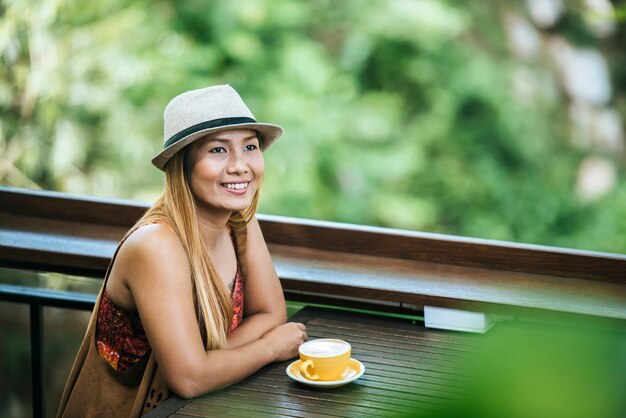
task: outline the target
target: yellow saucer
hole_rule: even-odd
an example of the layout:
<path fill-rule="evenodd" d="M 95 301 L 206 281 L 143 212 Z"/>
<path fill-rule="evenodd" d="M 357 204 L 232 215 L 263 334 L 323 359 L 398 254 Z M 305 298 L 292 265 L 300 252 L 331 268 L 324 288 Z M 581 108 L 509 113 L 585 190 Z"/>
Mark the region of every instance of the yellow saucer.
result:
<path fill-rule="evenodd" d="M 325 388 L 333 388 L 345 385 L 357 379 L 362 376 L 365 370 L 365 366 L 359 361 L 353 358 L 348 361 L 348 365 L 342 374 L 340 378 L 330 381 L 314 381 L 306 379 L 300 372 L 300 368 L 301 360 L 297 360 L 291 363 L 286 369 L 287 375 L 292 379 L 303 384 L 316 387 Z"/>

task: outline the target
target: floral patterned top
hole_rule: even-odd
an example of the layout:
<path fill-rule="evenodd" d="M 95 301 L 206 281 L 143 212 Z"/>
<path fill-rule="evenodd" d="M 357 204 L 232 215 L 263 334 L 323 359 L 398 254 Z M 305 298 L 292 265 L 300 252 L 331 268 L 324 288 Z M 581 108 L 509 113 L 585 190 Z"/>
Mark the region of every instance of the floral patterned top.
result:
<path fill-rule="evenodd" d="M 104 289 L 98 311 L 96 335 L 97 350 L 101 358 L 107 361 L 115 371 L 125 371 L 140 361 L 151 349 L 140 318 L 138 312 L 124 309 L 114 304 Z M 233 308 L 233 316 L 230 333 L 243 321 L 244 305 L 244 287 L 240 268 L 238 264 L 236 275 L 232 285 L 231 296 Z"/>

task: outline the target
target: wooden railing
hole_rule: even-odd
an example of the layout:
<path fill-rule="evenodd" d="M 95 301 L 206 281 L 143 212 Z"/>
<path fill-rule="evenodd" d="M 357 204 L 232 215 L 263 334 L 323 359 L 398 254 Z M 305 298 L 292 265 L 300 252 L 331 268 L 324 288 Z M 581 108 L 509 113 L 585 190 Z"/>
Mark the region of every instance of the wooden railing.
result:
<path fill-rule="evenodd" d="M 498 312 L 522 316 L 545 312 L 592 316 L 622 320 L 626 319 L 626 256 L 621 255 L 501 242 L 425 233 L 262 215 L 258 217 L 286 295 L 289 299 L 351 305 L 393 311 L 420 311 L 424 305 Z M 101 278 L 120 238 L 147 209 L 147 205 L 135 202 L 0 187 L 0 265 L 12 267 L 70 273 Z"/>

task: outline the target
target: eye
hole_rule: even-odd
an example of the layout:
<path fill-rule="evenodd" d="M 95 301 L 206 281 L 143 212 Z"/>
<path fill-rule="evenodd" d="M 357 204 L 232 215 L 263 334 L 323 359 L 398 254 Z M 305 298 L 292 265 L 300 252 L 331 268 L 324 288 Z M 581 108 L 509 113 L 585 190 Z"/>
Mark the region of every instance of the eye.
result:
<path fill-rule="evenodd" d="M 226 150 L 225 148 L 220 146 L 221 147 L 216 147 L 209 150 L 209 153 L 222 153 L 226 152 Z"/>
<path fill-rule="evenodd" d="M 253 151 L 259 148 L 258 147 L 256 144 L 249 144 L 244 147 L 244 149 L 247 151 Z"/>

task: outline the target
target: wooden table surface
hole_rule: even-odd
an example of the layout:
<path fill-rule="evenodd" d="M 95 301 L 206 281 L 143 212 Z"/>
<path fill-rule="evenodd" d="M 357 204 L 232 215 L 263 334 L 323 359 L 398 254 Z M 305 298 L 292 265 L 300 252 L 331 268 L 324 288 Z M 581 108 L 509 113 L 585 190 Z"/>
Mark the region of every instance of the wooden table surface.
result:
<path fill-rule="evenodd" d="M 422 322 L 326 309 L 305 307 L 290 320 L 306 323 L 309 339 L 322 338 L 341 338 L 352 344 L 352 357 L 362 362 L 366 369 L 364 376 L 349 384 L 335 389 L 318 389 L 290 380 L 285 371 L 290 361 L 270 364 L 243 381 L 228 388 L 189 400 L 172 397 L 147 417 L 184 416 L 207 417 L 235 416 L 240 417 L 326 417 L 391 416 L 406 415 L 433 410 L 459 397 L 464 376 L 463 359 L 471 355 L 479 336 L 427 329 Z"/>

